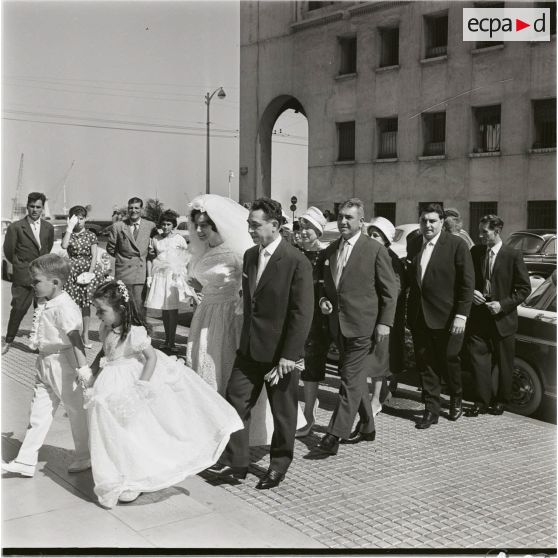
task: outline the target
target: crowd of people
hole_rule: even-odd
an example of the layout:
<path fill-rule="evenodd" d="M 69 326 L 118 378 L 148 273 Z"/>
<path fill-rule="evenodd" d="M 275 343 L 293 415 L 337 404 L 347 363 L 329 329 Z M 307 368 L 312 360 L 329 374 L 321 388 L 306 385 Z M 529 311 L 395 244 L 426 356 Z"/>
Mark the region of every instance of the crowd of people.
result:
<path fill-rule="evenodd" d="M 85 229 L 86 208 L 71 207 L 62 246 L 68 250 L 69 260 L 52 254 L 52 226 L 41 218 L 45 195 L 33 192 L 28 198 L 28 215 L 8 228 L 3 251 L 14 266 L 11 313 L 2 354 L 11 348 L 21 321 L 33 300 L 36 307 L 30 345 L 38 349 L 37 378 L 29 428 L 17 457 L 2 468 L 31 478 L 56 407 L 61 400 L 67 409 L 77 452 L 70 473 L 92 468 L 98 502 L 107 507 L 135 500 L 140 493 L 162 489 L 202 470 L 242 480 L 248 473 L 251 446 L 270 445 L 270 466 L 255 488 L 272 489 L 282 482 L 293 458 L 295 438 L 309 436 L 315 427 L 320 382 L 324 380 L 328 350 L 333 340 L 339 351 L 340 391 L 325 434 L 312 452 L 321 457 L 338 454 L 340 445 L 375 441 L 375 420 L 384 403 L 386 378 L 397 378 L 404 368 L 405 325 L 411 330 L 425 409 L 415 428 L 423 430 L 439 423 L 443 381 L 451 396 L 447 418 L 456 422 L 463 414 L 461 359 L 466 354 L 473 374 L 475 401 L 465 414 L 501 414 L 511 398 L 516 308 L 530 293 L 529 277 L 520 252 L 501 243 L 503 222 L 497 215 L 487 215 L 479 222 L 480 245 L 474 246 L 455 211 L 445 213 L 438 203 L 421 210 L 419 232 L 407 238 L 407 258 L 401 261 L 390 248 L 396 229 L 389 220 L 380 216 L 364 227 L 364 203 L 353 197 L 340 205 L 337 216 L 340 238 L 328 245 L 320 241 L 328 218 L 316 207 L 309 207 L 299 219 L 299 237 L 284 234 L 285 219 L 278 201 L 259 197 L 246 207 L 220 195 L 200 195 L 189 204 L 189 245 L 176 231 L 178 214 L 165 210 L 156 224 L 142 217 L 143 201 L 135 196 L 128 201 L 128 216 L 112 223 L 106 249 L 114 259 L 114 277 L 107 277 L 106 263 L 97 261 L 96 236 Z M 192 300 L 195 306 L 185 354 L 181 354 L 175 343 L 178 315 Z M 99 335 L 104 346 L 89 368 L 87 358 L 91 305 L 101 320 Z M 145 308 L 161 310 L 166 340 L 158 351 L 152 347 Z M 303 383 L 303 406 L 298 400 L 299 378 Z"/>

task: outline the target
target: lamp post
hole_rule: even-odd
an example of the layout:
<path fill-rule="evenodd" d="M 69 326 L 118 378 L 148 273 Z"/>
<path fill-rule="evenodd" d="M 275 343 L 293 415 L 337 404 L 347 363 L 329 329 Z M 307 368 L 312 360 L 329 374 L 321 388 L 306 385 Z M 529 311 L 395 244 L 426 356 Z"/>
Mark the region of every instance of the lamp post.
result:
<path fill-rule="evenodd" d="M 205 96 L 205 103 L 207 107 L 206 132 L 206 194 L 210 194 L 210 104 L 211 100 L 217 92 L 218 98 L 223 99 L 226 97 L 226 94 L 222 87 L 219 87 L 212 92 L 211 95 L 208 91 Z"/>
<path fill-rule="evenodd" d="M 234 172 L 231 170 L 229 170 L 228 173 L 228 197 L 231 198 L 231 179 L 235 177 Z"/>

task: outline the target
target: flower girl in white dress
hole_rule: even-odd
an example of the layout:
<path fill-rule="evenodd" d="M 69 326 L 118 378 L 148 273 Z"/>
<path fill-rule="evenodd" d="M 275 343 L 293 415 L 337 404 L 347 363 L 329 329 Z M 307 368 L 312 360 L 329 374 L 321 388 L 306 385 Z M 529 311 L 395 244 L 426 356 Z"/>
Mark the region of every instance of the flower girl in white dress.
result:
<path fill-rule="evenodd" d="M 94 372 L 98 371 L 93 386 L 86 391 L 86 405 L 89 415 L 91 460 L 96 494 L 102 506 L 111 508 L 119 502 L 132 502 L 143 492 L 156 491 L 173 485 L 213 464 L 224 449 L 232 432 L 242 429 L 243 425 L 235 410 L 192 370 L 176 359 L 153 348 L 144 323 L 137 311 L 124 284 L 120 281 L 111 281 L 100 286 L 93 295 L 93 300 L 102 323 L 100 334 L 104 346 L 92 366 Z"/>

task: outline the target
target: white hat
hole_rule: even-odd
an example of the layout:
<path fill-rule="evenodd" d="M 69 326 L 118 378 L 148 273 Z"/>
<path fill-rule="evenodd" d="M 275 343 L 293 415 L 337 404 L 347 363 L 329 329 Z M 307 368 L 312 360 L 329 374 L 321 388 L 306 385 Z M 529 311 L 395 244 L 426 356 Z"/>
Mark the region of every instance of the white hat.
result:
<path fill-rule="evenodd" d="M 327 222 L 326 218 L 324 216 L 321 211 L 316 206 L 310 206 L 306 211 L 300 218 L 309 222 L 317 231 L 319 236 L 323 235 L 324 228 Z"/>
<path fill-rule="evenodd" d="M 387 219 L 383 217 L 375 217 L 370 223 L 368 229 L 372 226 L 378 229 L 383 233 L 386 238 L 390 243 L 393 241 L 395 234 L 395 228 L 393 224 Z"/>

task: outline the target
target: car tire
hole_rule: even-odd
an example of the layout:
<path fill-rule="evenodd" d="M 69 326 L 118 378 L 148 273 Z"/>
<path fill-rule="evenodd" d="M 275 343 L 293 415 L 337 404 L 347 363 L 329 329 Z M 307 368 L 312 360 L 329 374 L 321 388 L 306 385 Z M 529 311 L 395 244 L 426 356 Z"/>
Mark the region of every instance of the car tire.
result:
<path fill-rule="evenodd" d="M 520 358 L 515 356 L 512 385 L 512 402 L 506 408 L 511 412 L 525 416 L 529 416 L 535 413 L 540 406 L 543 396 L 543 386 L 539 376 L 534 368 L 526 362 Z"/>

